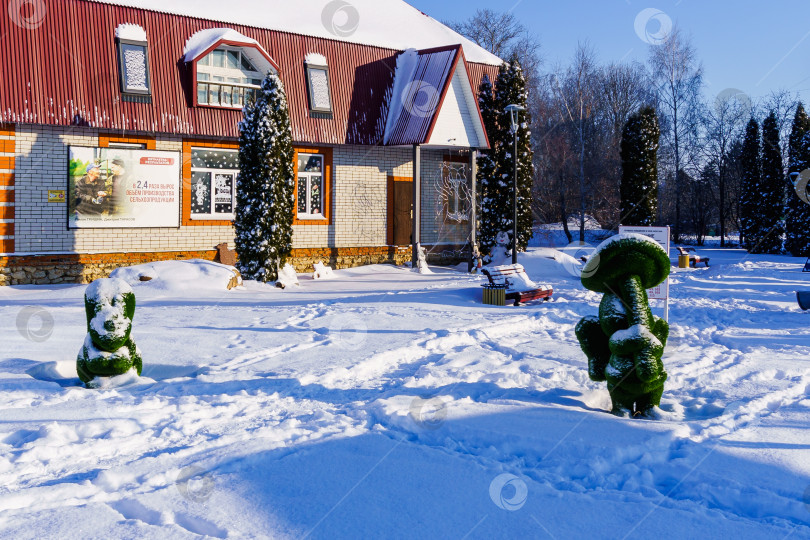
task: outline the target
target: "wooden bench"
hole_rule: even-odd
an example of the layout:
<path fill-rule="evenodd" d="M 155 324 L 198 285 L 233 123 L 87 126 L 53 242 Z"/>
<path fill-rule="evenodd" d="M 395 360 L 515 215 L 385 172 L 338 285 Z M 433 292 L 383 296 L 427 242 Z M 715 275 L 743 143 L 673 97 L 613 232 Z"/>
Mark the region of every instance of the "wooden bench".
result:
<path fill-rule="evenodd" d="M 695 248 L 689 247 L 677 247 L 680 255 L 689 256 L 689 263 L 691 267 L 696 267 L 700 263 L 704 263 L 706 267 L 709 267 L 709 262 L 710 258 L 701 256 L 696 253 Z"/>
<path fill-rule="evenodd" d="M 506 285 L 506 292 L 505 297 L 509 300 L 513 300 L 516 307 L 522 303 L 537 299 L 549 300 L 553 293 L 553 289 L 549 286 L 539 285 L 533 282 L 526 273 L 522 265 L 518 264 L 506 265 L 482 268 L 482 273 L 487 276 L 490 285 Z"/>

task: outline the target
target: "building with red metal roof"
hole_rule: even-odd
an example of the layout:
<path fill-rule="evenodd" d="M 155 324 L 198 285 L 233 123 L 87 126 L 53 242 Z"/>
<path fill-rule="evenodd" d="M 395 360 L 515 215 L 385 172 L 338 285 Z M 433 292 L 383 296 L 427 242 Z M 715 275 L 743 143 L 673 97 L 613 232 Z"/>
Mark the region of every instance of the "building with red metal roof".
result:
<path fill-rule="evenodd" d="M 501 60 L 399 0 L 318 0 L 295 6 L 276 0 L 260 3 L 263 11 L 251 17 L 252 2 L 159 2 L 155 0 L 39 0 L 13 3 L 0 21 L 0 46 L 10 52 L 0 58 L 0 284 L 89 281 L 119 266 L 164 259 L 217 258 L 216 245 L 233 242 L 238 126 L 243 105 L 268 71 L 278 74 L 286 92 L 298 167 L 292 261 L 299 271 L 307 271 L 320 259 L 337 267 L 411 260 L 413 242 L 424 246 L 435 259 L 458 259 L 474 238 L 475 151 L 489 147 L 475 96 L 484 75 L 494 78 Z"/>

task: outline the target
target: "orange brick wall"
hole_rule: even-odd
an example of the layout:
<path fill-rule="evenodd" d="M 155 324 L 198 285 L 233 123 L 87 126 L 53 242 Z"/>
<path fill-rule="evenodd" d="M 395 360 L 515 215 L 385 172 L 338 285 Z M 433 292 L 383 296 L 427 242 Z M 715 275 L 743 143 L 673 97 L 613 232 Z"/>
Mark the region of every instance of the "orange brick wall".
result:
<path fill-rule="evenodd" d="M 14 224 L 15 218 L 15 202 L 16 198 L 15 183 L 15 145 L 16 139 L 14 125 L 0 124 L 0 253 L 13 253 L 15 249 Z"/>

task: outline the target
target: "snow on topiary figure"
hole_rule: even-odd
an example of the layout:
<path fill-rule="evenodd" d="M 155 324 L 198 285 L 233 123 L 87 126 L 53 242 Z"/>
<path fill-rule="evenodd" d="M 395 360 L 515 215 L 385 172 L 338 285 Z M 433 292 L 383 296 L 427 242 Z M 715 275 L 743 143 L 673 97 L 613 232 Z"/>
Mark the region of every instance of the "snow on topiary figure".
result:
<path fill-rule="evenodd" d="M 132 321 L 135 309 L 135 296 L 129 284 L 121 279 L 102 278 L 94 281 L 86 289 L 84 298 L 87 322 L 87 334 L 82 348 L 77 359 L 77 374 L 86 385 L 97 376 L 106 377 L 124 374 L 134 367 L 139 376 L 142 370 L 142 360 L 140 352 L 131 337 Z"/>
<path fill-rule="evenodd" d="M 606 381 L 611 396 L 613 413 L 618 414 L 625 410 L 633 414 L 651 416 L 654 407 L 659 405 L 667 375 L 661 361 L 669 330 L 667 322 L 653 315 L 650 309 L 646 290 L 663 282 L 670 273 L 670 260 L 663 248 L 650 238 L 639 234 L 620 234 L 609 239 L 599 245 L 582 270 L 581 283 L 589 290 L 604 293 L 599 310 L 599 317 L 586 316 L 576 326 L 576 334 L 582 348 L 588 358 L 590 379 L 597 381 Z"/>

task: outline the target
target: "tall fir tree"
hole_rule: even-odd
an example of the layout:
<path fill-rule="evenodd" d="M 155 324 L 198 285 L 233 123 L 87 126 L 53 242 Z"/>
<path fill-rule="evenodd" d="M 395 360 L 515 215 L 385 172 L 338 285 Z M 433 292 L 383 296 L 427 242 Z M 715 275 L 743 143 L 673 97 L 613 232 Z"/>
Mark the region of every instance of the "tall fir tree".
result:
<path fill-rule="evenodd" d="M 234 222 L 236 251 L 239 258 L 238 267 L 244 278 L 265 282 L 276 280 L 292 249 L 292 227 L 294 212 L 294 155 L 288 107 L 283 85 L 278 77 L 271 73 L 263 80 L 260 91 L 243 109 L 244 118 L 239 124 L 240 135 L 239 142 L 240 173 L 237 179 L 235 217 Z"/>
<path fill-rule="evenodd" d="M 759 201 L 760 209 L 760 230 L 756 245 L 753 246 L 752 252 L 773 254 L 782 252 L 783 235 L 784 229 L 782 220 L 785 198 L 785 190 L 783 164 L 780 143 L 778 124 L 775 112 L 771 112 L 762 124 L 762 176 Z"/>
<path fill-rule="evenodd" d="M 477 198 L 479 205 L 477 214 L 479 221 L 477 225 L 477 239 L 480 253 L 484 255 L 489 254 L 494 246 L 499 225 L 498 214 L 493 210 L 500 201 L 498 199 L 500 194 L 496 188 L 497 180 L 497 149 L 494 141 L 497 128 L 497 113 L 495 108 L 494 93 L 493 87 L 488 75 L 485 75 L 479 87 L 478 100 L 484 126 L 490 141 L 491 148 L 479 154 L 477 160 L 477 185 L 478 191 Z"/>
<path fill-rule="evenodd" d="M 660 130 L 656 112 L 653 107 L 644 107 L 637 113 L 630 116 L 623 129 L 620 151 L 622 163 L 622 175 L 620 188 L 621 202 L 621 223 L 625 225 L 649 226 L 654 224 L 657 214 L 658 171 L 657 156 L 659 146 Z"/>
<path fill-rule="evenodd" d="M 741 167 L 742 173 L 740 198 L 739 205 L 741 232 L 744 247 L 750 252 L 757 243 L 761 235 L 760 230 L 761 218 L 759 214 L 760 210 L 759 195 L 761 187 L 761 156 L 759 123 L 752 117 L 747 124 L 741 154 Z"/>
<path fill-rule="evenodd" d="M 806 257 L 810 256 L 810 205 L 803 201 L 793 189 L 788 189 L 785 213 L 786 217 L 785 222 L 786 234 L 785 249 L 793 255 Z M 789 142 L 789 156 L 788 177 L 791 181 L 794 174 L 801 173 L 810 167 L 810 119 L 806 113 L 802 103 L 799 103 L 793 121 Z"/>
<path fill-rule="evenodd" d="M 479 178 L 481 185 L 481 212 L 480 244 L 482 253 L 488 253 L 494 245 L 496 235 L 500 232 L 508 232 L 511 239 L 513 233 L 514 161 L 514 135 L 511 129 L 510 113 L 506 110 L 507 105 L 514 104 L 526 108 L 520 114 L 520 120 L 517 132 L 517 164 L 518 228 L 517 251 L 525 251 L 531 238 L 533 225 L 531 193 L 534 174 L 533 155 L 531 144 L 531 116 L 529 112 L 525 75 L 516 57 L 512 57 L 509 63 L 501 65 L 495 85 L 491 108 L 487 102 L 487 89 L 484 82 L 479 90 L 479 104 L 492 111 L 492 116 L 484 119 L 491 148 L 483 165 L 483 171 L 479 170 Z M 487 163 L 486 159 L 491 159 L 493 163 Z"/>

